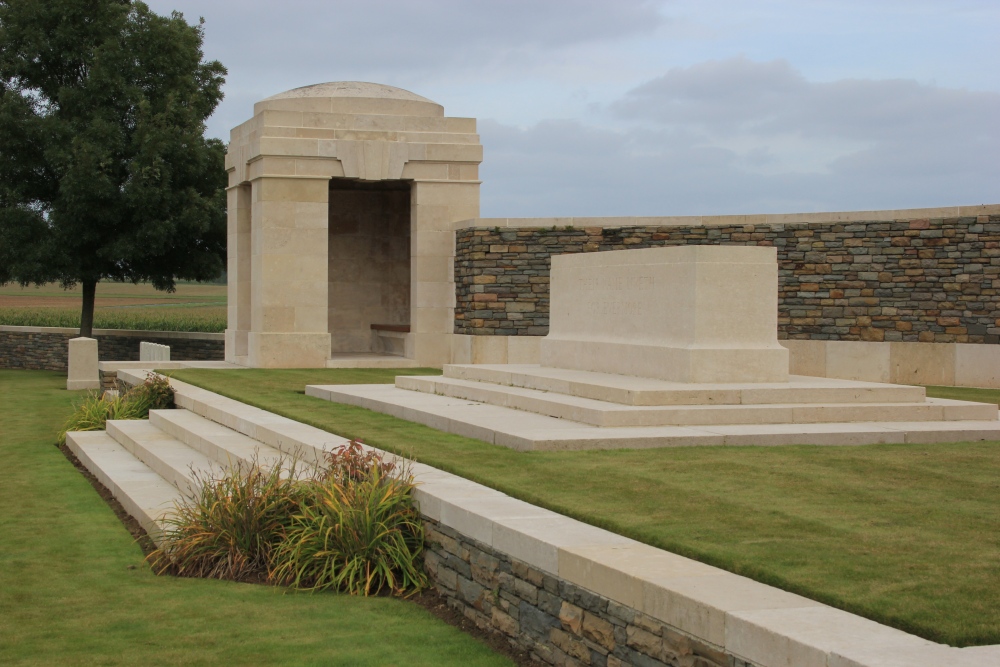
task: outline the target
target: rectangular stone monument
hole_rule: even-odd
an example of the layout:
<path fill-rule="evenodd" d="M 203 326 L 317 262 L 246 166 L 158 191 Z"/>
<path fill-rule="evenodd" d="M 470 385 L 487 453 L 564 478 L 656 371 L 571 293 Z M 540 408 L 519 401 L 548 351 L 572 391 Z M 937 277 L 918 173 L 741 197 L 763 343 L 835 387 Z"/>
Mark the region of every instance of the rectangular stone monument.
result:
<path fill-rule="evenodd" d="M 788 352 L 777 340 L 778 265 L 775 247 L 681 246 L 552 256 L 550 333 L 540 343 L 542 366 L 638 376 L 687 383 L 788 382 Z"/>
<path fill-rule="evenodd" d="M 68 367 L 67 390 L 99 389 L 101 385 L 98 366 L 98 341 L 92 338 L 78 337 L 68 341 Z"/>
<path fill-rule="evenodd" d="M 170 346 L 148 342 L 144 341 L 140 343 L 140 361 L 170 361 Z"/>

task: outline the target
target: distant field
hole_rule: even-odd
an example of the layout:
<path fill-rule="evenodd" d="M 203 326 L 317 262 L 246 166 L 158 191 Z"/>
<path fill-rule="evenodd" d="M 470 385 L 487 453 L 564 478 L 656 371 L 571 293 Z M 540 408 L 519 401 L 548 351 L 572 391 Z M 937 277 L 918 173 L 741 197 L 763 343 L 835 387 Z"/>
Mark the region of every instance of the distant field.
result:
<path fill-rule="evenodd" d="M 178 284 L 175 293 L 158 292 L 148 284 L 99 283 L 97 287 L 94 322 L 94 328 L 178 331 L 223 332 L 226 325 L 226 285 Z M 66 291 L 57 284 L 48 284 L 39 287 L 11 285 L 0 287 L 0 325 L 31 326 L 80 327 L 81 290 L 79 286 Z"/>

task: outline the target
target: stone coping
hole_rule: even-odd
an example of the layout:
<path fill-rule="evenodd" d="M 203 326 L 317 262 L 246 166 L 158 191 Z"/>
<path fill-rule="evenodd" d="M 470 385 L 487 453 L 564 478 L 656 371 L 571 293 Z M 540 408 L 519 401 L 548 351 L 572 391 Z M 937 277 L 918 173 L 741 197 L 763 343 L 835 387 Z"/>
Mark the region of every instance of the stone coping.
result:
<path fill-rule="evenodd" d="M 410 464 L 418 485 L 414 495 L 424 516 L 536 568 L 642 612 L 714 646 L 761 667 L 988 667 L 1000 647 L 954 648 L 938 644 L 782 590 L 606 531 L 511 497 L 498 491 L 424 464 Z M 178 405 L 288 453 L 318 456 L 344 439 L 318 429 L 172 379 Z M 130 384 L 145 380 L 133 371 L 121 370 L 118 378 Z"/>
<path fill-rule="evenodd" d="M 242 369 L 246 367 L 223 361 L 201 361 L 195 360 L 157 361 L 105 361 L 99 362 L 98 367 L 101 373 L 116 373 L 122 370 L 169 370 L 195 368 L 210 369 Z"/>
<path fill-rule="evenodd" d="M 973 217 L 1000 214 L 1000 204 L 927 208 L 832 212 L 692 216 L 669 216 L 575 217 L 513 218 L 475 218 L 456 223 L 455 228 L 520 228 L 543 227 L 566 228 L 648 226 L 688 226 L 771 225 L 796 223 L 817 224 L 944 218 Z"/>
<path fill-rule="evenodd" d="M 139 338 L 145 337 L 161 339 L 165 338 L 199 340 L 225 341 L 225 333 L 193 332 L 161 331 L 107 329 L 93 329 L 92 336 L 115 336 Z M 79 328 L 53 327 L 41 327 L 0 325 L 0 332 L 25 333 L 60 334 L 79 335 Z"/>

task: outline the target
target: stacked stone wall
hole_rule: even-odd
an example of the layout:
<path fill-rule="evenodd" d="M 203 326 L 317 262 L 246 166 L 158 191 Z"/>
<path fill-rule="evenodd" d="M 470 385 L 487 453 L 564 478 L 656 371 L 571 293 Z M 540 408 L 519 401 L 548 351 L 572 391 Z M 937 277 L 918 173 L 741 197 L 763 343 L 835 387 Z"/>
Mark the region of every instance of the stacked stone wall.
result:
<path fill-rule="evenodd" d="M 117 334 L 100 330 L 92 336 L 98 340 L 99 357 L 101 361 L 138 361 L 140 344 L 144 341 L 170 346 L 172 360 L 224 360 L 224 336 L 220 334 L 192 334 L 188 337 L 181 333 L 140 332 L 130 331 Z M 0 368 L 13 369 L 67 371 L 68 341 L 80 334 L 62 329 L 47 331 L 42 328 L 0 327 Z"/>
<path fill-rule="evenodd" d="M 435 587 L 452 606 L 480 628 L 504 635 L 512 645 L 529 652 L 533 659 L 546 664 L 564 666 L 589 665 L 601 667 L 755 667 L 748 663 L 640 612 L 534 568 L 425 517 L 426 539 L 425 566 Z"/>
<path fill-rule="evenodd" d="M 456 291 L 455 334 L 544 336 L 548 331 L 550 259 L 551 255 L 692 244 L 757 245 L 777 247 L 779 265 L 779 339 L 964 343 L 998 343 L 1000 334 L 1000 215 L 972 217 L 829 223 L 749 224 L 745 225 L 512 228 L 468 228 L 457 231 L 455 269 Z"/>

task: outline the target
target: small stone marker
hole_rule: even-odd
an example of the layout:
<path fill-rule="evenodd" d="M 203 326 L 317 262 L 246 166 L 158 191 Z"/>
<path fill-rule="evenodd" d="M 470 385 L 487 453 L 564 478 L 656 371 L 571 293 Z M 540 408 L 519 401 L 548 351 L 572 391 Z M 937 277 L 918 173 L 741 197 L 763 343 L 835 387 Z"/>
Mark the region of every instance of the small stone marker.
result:
<path fill-rule="evenodd" d="M 99 389 L 101 385 L 98 366 L 98 341 L 92 338 L 78 337 L 68 341 L 68 367 L 67 390 Z"/>
<path fill-rule="evenodd" d="M 699 245 L 552 256 L 550 333 L 540 343 L 542 366 L 648 377 L 684 383 L 788 382 L 788 351 L 777 342 L 778 267 L 775 247 L 712 246 Z"/>
<path fill-rule="evenodd" d="M 140 342 L 140 361 L 170 361 L 170 346 L 147 342 Z"/>

